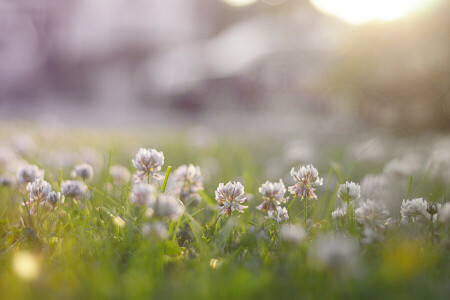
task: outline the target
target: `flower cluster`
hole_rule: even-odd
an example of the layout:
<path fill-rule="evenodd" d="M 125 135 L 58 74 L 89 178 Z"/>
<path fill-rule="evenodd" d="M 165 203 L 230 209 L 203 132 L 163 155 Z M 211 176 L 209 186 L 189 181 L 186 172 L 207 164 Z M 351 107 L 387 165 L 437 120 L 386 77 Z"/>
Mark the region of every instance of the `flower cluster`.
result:
<path fill-rule="evenodd" d="M 220 215 L 227 214 L 225 215 L 230 216 L 232 211 L 236 210 L 242 213 L 245 211 L 243 210 L 249 206 L 240 205 L 245 202 L 247 198 L 245 194 L 243 185 L 239 182 L 229 182 L 225 185 L 224 183 L 220 183 L 218 187 L 215 192 L 215 197 L 217 202 L 219 203 Z"/>
<path fill-rule="evenodd" d="M 177 195 L 183 203 L 190 203 L 188 202 L 197 203 L 200 201 L 201 197 L 198 193 L 203 190 L 203 180 L 201 171 L 199 166 L 195 166 L 191 164 L 189 166 L 185 165 L 180 166 L 174 173 L 172 179 L 169 184 L 169 189 L 173 195 Z"/>
<path fill-rule="evenodd" d="M 348 182 L 348 181 L 344 184 L 340 185 L 337 193 L 339 198 L 344 201 L 348 202 L 350 201 L 354 201 L 359 199 L 361 195 L 360 192 L 360 188 L 359 184 L 352 182 Z"/>
<path fill-rule="evenodd" d="M 263 202 L 255 208 L 262 211 L 268 211 L 268 217 L 276 222 L 280 223 L 289 219 L 288 213 L 286 208 L 280 207 L 281 203 L 286 203 L 289 197 L 285 197 L 286 189 L 284 183 L 280 178 L 279 182 L 273 182 L 266 181 L 259 189 L 259 191 L 262 195 Z"/>
<path fill-rule="evenodd" d="M 312 165 L 301 166 L 299 170 L 295 172 L 295 168 L 292 168 L 290 173 L 291 175 L 297 183 L 294 185 L 289 187 L 289 192 L 296 196 L 300 196 L 303 199 L 307 198 L 312 199 L 317 199 L 317 195 L 314 192 L 316 186 L 321 186 L 323 183 L 323 178 L 320 178 L 317 169 Z"/>
<path fill-rule="evenodd" d="M 142 180 L 146 177 L 150 178 L 151 177 L 158 179 L 160 179 L 163 177 L 158 173 L 161 169 L 164 164 L 164 156 L 163 152 L 159 152 L 154 149 L 150 149 L 140 148 L 134 159 L 132 161 L 133 166 L 138 170 L 137 175 L 138 180 Z"/>

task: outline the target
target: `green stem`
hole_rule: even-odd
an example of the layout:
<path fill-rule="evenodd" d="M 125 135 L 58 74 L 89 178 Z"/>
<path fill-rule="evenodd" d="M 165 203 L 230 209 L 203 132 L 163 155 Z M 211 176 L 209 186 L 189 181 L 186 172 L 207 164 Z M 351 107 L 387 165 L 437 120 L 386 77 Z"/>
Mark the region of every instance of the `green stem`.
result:
<path fill-rule="evenodd" d="M 163 185 L 161 190 L 164 194 L 166 186 L 172 167 L 170 166 L 168 166 L 165 177 Z"/>
<path fill-rule="evenodd" d="M 307 228 L 307 213 L 308 215 L 307 206 L 307 199 L 306 197 L 302 200 L 304 200 L 304 221 L 305 231 Z"/>

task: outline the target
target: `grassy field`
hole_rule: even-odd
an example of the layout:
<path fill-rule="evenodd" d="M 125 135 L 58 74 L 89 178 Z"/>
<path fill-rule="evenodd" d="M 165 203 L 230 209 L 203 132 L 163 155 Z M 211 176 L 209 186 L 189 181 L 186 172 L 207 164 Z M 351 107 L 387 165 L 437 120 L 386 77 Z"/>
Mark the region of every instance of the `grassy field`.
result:
<path fill-rule="evenodd" d="M 349 138 L 324 140 L 312 146 L 303 142 L 291 143 L 282 139 L 264 138 L 235 139 L 202 133 L 192 136 L 176 134 L 149 137 L 145 134 L 90 134 L 83 132 L 50 133 L 32 131 L 31 136 L 17 136 L 4 129 L 1 136 L 0 173 L 4 176 L 0 190 L 0 294 L 2 299 L 113 299 L 136 298 L 173 299 L 353 299 L 447 299 L 450 294 L 450 252 L 448 199 L 450 155 L 448 138 L 431 136 L 413 140 L 390 137 L 360 142 Z M 71 180 L 73 167 L 85 162 L 93 167 L 93 175 L 78 180 L 87 188 L 79 195 L 67 193 L 64 199 L 51 204 L 41 199 L 31 201 L 27 182 L 17 176 L 25 162 L 45 171 L 44 179 L 58 193 L 64 181 Z M 140 147 L 156 149 L 164 153 L 164 164 L 142 176 L 141 186 L 151 186 L 151 196 L 141 204 L 132 196 L 138 183 L 124 171 L 113 173 L 111 167 L 121 164 L 133 175 L 138 171 L 132 163 Z M 288 211 L 289 219 L 278 222 L 256 208 L 264 201 L 259 189 L 266 180 L 277 183 L 281 177 L 285 185 L 287 201 L 276 203 Z M 244 212 L 219 210 L 215 192 L 219 185 L 231 181 L 241 182 L 245 190 Z M 313 163 L 324 183 L 315 185 L 316 199 L 293 194 L 288 191 L 296 182 L 289 172 Z M 188 192 L 188 197 L 180 196 L 176 182 L 181 177 L 177 167 L 191 164 L 200 166 L 202 176 L 197 179 L 198 188 Z M 338 187 L 350 180 L 361 185 L 361 195 L 342 194 Z M 401 214 L 402 199 L 424 198 L 426 202 L 422 211 L 412 205 Z M 388 210 L 389 216 L 380 216 L 379 206 L 357 211 L 369 197 L 383 206 L 382 213 Z M 183 200 L 183 204 L 162 201 L 167 195 Z M 309 191 L 314 187 L 314 180 L 302 187 Z M 337 208 L 342 208 L 342 216 L 332 217 Z M 153 174 L 161 174 L 162 180 L 154 179 Z M 170 165 L 173 172 L 166 172 Z"/>

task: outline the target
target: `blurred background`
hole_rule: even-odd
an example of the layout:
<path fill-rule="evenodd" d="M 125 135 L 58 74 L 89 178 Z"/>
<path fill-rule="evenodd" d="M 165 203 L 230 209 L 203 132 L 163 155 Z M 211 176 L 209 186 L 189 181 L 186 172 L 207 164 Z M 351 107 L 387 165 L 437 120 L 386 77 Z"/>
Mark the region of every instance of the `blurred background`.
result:
<path fill-rule="evenodd" d="M 71 127 L 97 127 L 118 129 L 147 128 L 174 129 L 200 125 L 209 128 L 239 133 L 326 130 L 333 133 L 355 131 L 367 127 L 410 134 L 432 130 L 442 131 L 450 129 L 450 1 L 442 0 L 200 0 L 0 0 L 0 117 L 2 122 L 19 121 L 63 125 Z"/>

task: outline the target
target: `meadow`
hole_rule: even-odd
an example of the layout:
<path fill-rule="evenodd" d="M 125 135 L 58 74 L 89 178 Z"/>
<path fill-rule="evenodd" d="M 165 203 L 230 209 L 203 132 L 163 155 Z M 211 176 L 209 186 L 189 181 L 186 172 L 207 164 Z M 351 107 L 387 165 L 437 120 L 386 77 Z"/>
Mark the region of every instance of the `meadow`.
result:
<path fill-rule="evenodd" d="M 242 137 L 222 136 L 205 128 L 171 134 L 137 133 L 90 133 L 86 131 L 20 128 L 3 126 L 0 137 L 0 294 L 3 299 L 281 299 L 447 299 L 450 292 L 450 206 L 447 202 L 450 184 L 450 138 L 439 134 L 416 137 L 389 136 L 325 139 L 313 144 L 307 140 L 270 137 Z"/>

